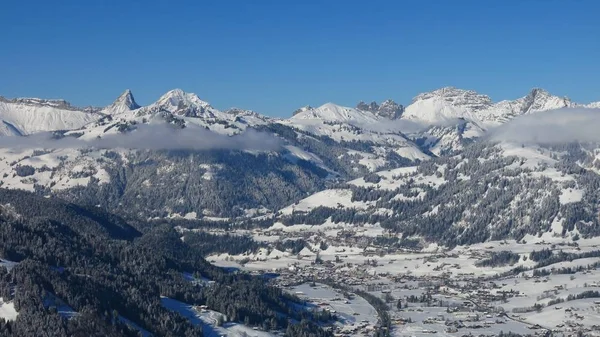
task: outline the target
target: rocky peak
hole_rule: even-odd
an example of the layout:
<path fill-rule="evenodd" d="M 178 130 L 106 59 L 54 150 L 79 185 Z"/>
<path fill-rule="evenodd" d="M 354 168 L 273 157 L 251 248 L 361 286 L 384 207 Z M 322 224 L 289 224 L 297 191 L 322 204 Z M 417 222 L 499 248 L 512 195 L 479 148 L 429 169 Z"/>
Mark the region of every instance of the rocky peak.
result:
<path fill-rule="evenodd" d="M 547 91 L 543 89 L 539 88 L 533 88 L 528 94 L 528 95 L 522 98 L 521 113 L 527 113 L 547 110 L 560 108 L 564 107 L 568 107 L 573 105 L 570 99 L 566 97 L 562 98 L 557 96 L 552 95 Z"/>
<path fill-rule="evenodd" d="M 136 102 L 132 93 L 131 90 L 127 89 L 109 106 L 104 109 L 105 113 L 117 114 L 138 109 L 141 108 Z"/>
<path fill-rule="evenodd" d="M 404 110 L 403 106 L 398 104 L 389 98 L 380 104 L 378 104 L 374 101 L 368 104 L 363 101 L 359 102 L 356 107 L 358 110 L 370 112 L 377 116 L 378 116 L 390 119 L 398 119 L 402 114 Z"/>
<path fill-rule="evenodd" d="M 429 92 L 420 94 L 414 98 L 413 102 L 432 99 L 436 99 L 445 101 L 456 107 L 464 108 L 470 111 L 474 111 L 483 110 L 489 108 L 493 103 L 490 97 L 486 95 L 480 94 L 472 90 L 459 89 L 454 87 L 445 87 Z"/>
<path fill-rule="evenodd" d="M 146 109 L 147 110 L 152 113 L 158 112 L 190 117 L 199 117 L 214 118 L 218 111 L 212 107 L 209 103 L 202 100 L 195 94 L 186 92 L 180 89 L 174 89 L 169 91 L 162 96 L 153 104 Z M 146 111 L 141 112 L 146 114 Z"/>
<path fill-rule="evenodd" d="M 399 119 L 404 111 L 404 106 L 398 104 L 392 100 L 388 99 L 383 102 L 379 105 L 378 113 L 376 113 L 380 116 L 385 117 L 391 119 Z"/>
<path fill-rule="evenodd" d="M 19 104 L 34 106 L 45 107 L 49 107 L 66 110 L 81 110 L 73 106 L 70 103 L 63 99 L 51 99 L 29 98 L 18 98 L 8 99 L 4 97 L 0 96 L 0 102 Z"/>
<path fill-rule="evenodd" d="M 292 115 L 294 116 L 298 114 L 309 110 L 313 110 L 314 108 L 312 106 L 308 105 L 303 107 L 302 107 L 294 111 Z"/>

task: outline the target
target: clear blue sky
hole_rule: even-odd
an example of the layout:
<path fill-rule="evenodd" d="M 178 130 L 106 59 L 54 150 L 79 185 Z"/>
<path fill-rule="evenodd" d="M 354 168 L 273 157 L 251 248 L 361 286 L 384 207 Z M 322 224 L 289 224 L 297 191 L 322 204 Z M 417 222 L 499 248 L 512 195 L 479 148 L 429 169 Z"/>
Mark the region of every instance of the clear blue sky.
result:
<path fill-rule="evenodd" d="M 250 109 L 273 116 L 286 116 L 302 105 L 319 105 L 329 101 L 352 106 L 359 100 L 369 101 L 390 98 L 407 105 L 417 93 L 451 85 L 486 93 L 496 100 L 521 97 L 536 85 L 581 102 L 600 101 L 600 1 L 592 0 L 502 0 L 357 1 L 351 0 L 238 0 L 191 1 L 5 0 L 0 7 L 0 95 L 11 97 L 29 96 L 66 99 L 77 105 L 108 105 L 125 89 L 131 88 L 139 104 L 148 104 L 173 87 L 193 92 L 216 107 L 223 109 L 233 106 Z"/>

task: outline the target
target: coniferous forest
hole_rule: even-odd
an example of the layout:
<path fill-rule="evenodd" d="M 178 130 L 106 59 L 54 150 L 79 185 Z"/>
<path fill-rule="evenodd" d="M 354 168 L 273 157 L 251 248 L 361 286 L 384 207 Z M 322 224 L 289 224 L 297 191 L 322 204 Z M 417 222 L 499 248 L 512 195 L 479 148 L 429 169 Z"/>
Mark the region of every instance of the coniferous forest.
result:
<path fill-rule="evenodd" d="M 19 314 L 14 321 L 1 321 L 0 336 L 138 336 L 141 328 L 158 336 L 202 336 L 202 328 L 193 325 L 185 318 L 163 306 L 161 298 L 166 297 L 192 305 L 204 305 L 225 315 L 227 320 L 241 322 L 267 330 L 285 331 L 287 336 L 328 336 L 326 332 L 310 321 L 316 321 L 315 313 L 299 309 L 296 298 L 266 284 L 263 278 L 243 273 L 225 271 L 208 263 L 202 256 L 202 247 L 186 244 L 170 225 L 157 225 L 142 232 L 117 216 L 105 212 L 99 208 L 88 208 L 22 191 L 0 190 L 0 225 L 2 229 L 0 237 L 0 255 L 4 261 L 0 273 L 0 296 L 4 302 L 12 301 Z M 195 280 L 209 280 L 214 282 L 190 282 L 189 275 Z M 135 322 L 136 328 L 126 322 Z"/>

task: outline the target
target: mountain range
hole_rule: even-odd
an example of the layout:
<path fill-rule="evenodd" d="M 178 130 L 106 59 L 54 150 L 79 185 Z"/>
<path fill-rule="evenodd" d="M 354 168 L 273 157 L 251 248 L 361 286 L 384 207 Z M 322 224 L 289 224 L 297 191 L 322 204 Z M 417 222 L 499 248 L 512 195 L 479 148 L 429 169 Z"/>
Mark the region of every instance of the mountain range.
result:
<path fill-rule="evenodd" d="M 376 223 L 408 236 L 416 236 L 448 245 L 522 235 L 550 229 L 566 234 L 550 224 L 560 222 L 572 232 L 577 221 L 596 221 L 592 213 L 568 218 L 574 203 L 559 203 L 564 187 L 586 196 L 588 176 L 581 172 L 569 173 L 575 185 L 548 177 L 574 165 L 578 160 L 587 171 L 595 168 L 595 157 L 582 152 L 574 159 L 557 150 L 527 145 L 527 150 L 515 151 L 518 147 L 481 142 L 492 131 L 521 116 L 564 108 L 597 108 L 600 103 L 580 104 L 536 88 L 517 100 L 493 102 L 490 97 L 473 91 L 448 87 L 417 95 L 407 107 L 389 100 L 379 103 L 359 102 L 356 107 L 344 107 L 330 102 L 316 108 L 308 106 L 298 109 L 288 118 L 272 118 L 253 111 L 240 109 L 218 110 L 194 94 L 177 89 L 168 92 L 147 107 L 138 105 L 131 91 L 127 90 L 108 106 L 100 108 L 77 108 L 65 101 L 26 98 L 10 99 L 0 98 L 0 119 L 2 123 L 0 142 L 0 185 L 5 188 L 29 190 L 111 210 L 122 215 L 146 219 L 160 219 L 178 217 L 208 221 L 227 219 L 246 221 L 259 218 L 291 225 L 310 219 L 311 223 L 324 223 L 334 218 L 352 223 Z M 504 187 L 510 186 L 521 203 L 495 199 L 488 204 L 474 204 L 480 192 L 477 181 L 485 181 L 493 178 Z M 539 189 L 544 184 L 556 191 L 550 194 L 553 214 L 522 204 L 540 197 L 521 187 L 534 186 Z M 535 224 L 513 221 L 509 226 L 504 222 L 514 217 L 515 212 L 530 212 L 545 219 Z M 319 196 L 325 195 L 337 203 L 316 216 L 312 209 L 292 206 L 309 204 L 317 200 L 324 205 L 330 205 Z M 488 211 L 491 204 L 500 209 L 491 213 L 499 216 L 481 224 L 467 215 Z M 465 190 L 478 192 L 474 194 L 463 193 L 459 203 L 448 203 L 450 196 Z M 577 229 L 577 233 L 596 233 L 593 227 Z M 472 165 L 473 161 L 490 161 L 491 165 Z M 516 174 L 526 180 L 505 179 Z M 547 175 L 548 165 L 558 172 Z M 589 200 L 582 196 L 574 204 Z M 428 219 L 425 225 L 414 219 Z M 515 168 L 515 160 L 525 167 Z M 338 196 L 352 196 L 350 201 Z"/>

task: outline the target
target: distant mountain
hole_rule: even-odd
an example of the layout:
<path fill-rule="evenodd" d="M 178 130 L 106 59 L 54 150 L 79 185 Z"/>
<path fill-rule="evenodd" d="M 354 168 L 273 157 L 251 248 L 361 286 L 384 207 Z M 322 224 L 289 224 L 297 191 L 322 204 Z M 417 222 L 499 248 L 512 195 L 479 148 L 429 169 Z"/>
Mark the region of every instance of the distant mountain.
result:
<path fill-rule="evenodd" d="M 80 128 L 100 118 L 97 109 L 89 108 L 80 108 L 74 107 L 64 100 L 48 100 L 33 98 L 6 99 L 0 96 L 0 121 L 2 122 L 0 126 L 0 135 L 27 135 L 39 132 L 59 130 L 67 130 Z"/>
<path fill-rule="evenodd" d="M 128 112 L 140 108 L 140 107 L 136 102 L 131 91 L 128 89 L 120 95 L 113 103 L 102 110 L 103 113 L 117 115 L 115 114 L 120 114 Z"/>
<path fill-rule="evenodd" d="M 412 103 L 406 109 L 403 118 L 419 121 L 428 124 L 443 124 L 460 118 L 489 127 L 505 122 L 520 115 L 560 108 L 578 106 L 567 98 L 555 96 L 542 89 L 536 88 L 531 90 L 526 96 L 512 101 L 507 100 L 494 103 L 489 96 L 481 94 L 471 90 L 465 90 L 452 87 L 446 87 L 430 92 L 421 94 L 415 97 Z"/>
<path fill-rule="evenodd" d="M 370 112 L 352 108 L 340 106 L 333 103 L 327 103 L 317 108 L 307 108 L 293 115 L 292 120 L 318 120 L 331 122 L 362 123 L 374 123 L 377 121 L 377 117 Z"/>
<path fill-rule="evenodd" d="M 286 119 L 270 118 L 254 111 L 237 108 L 221 111 L 192 93 L 177 89 L 171 90 L 146 107 L 138 105 L 131 91 L 126 89 L 110 106 L 102 108 L 77 108 L 62 100 L 22 99 L 1 99 L 0 104 L 0 131 L 4 135 L 29 135 L 43 131 L 53 131 L 55 138 L 77 139 L 79 145 L 54 148 L 51 142 L 39 149 L 0 148 L 0 186 L 62 196 L 68 199 L 149 218 L 183 216 L 195 218 L 228 217 L 244 217 L 275 212 L 282 207 L 334 184 L 358 178 L 377 171 L 417 165 L 432 158 L 456 155 L 485 135 L 492 129 L 518 116 L 565 106 L 581 106 L 537 88 L 518 100 L 494 103 L 489 97 L 472 91 L 448 87 L 418 95 L 407 108 L 390 100 L 379 103 L 360 103 L 354 108 L 328 103 L 318 107 L 305 106 Z M 171 145 L 164 150 L 129 150 L 124 137 L 119 149 L 83 148 L 96 140 L 133 134 L 144 124 L 166 125 L 175 129 L 199 127 L 211 131 L 203 137 L 218 135 L 233 137 L 249 132 L 280 141 L 279 150 L 231 150 L 206 147 L 201 150 L 182 149 L 175 151 Z M 167 137 L 154 142 L 169 144 L 176 140 Z M 199 138 L 195 142 L 209 144 L 211 139 Z M 155 193 L 168 186 L 170 193 Z"/>
<path fill-rule="evenodd" d="M 400 118 L 404 111 L 404 107 L 398 104 L 392 100 L 388 99 L 379 104 L 373 101 L 369 105 L 362 101 L 358 103 L 356 109 L 364 111 L 368 111 L 372 113 L 377 116 L 382 117 L 393 120 Z"/>

